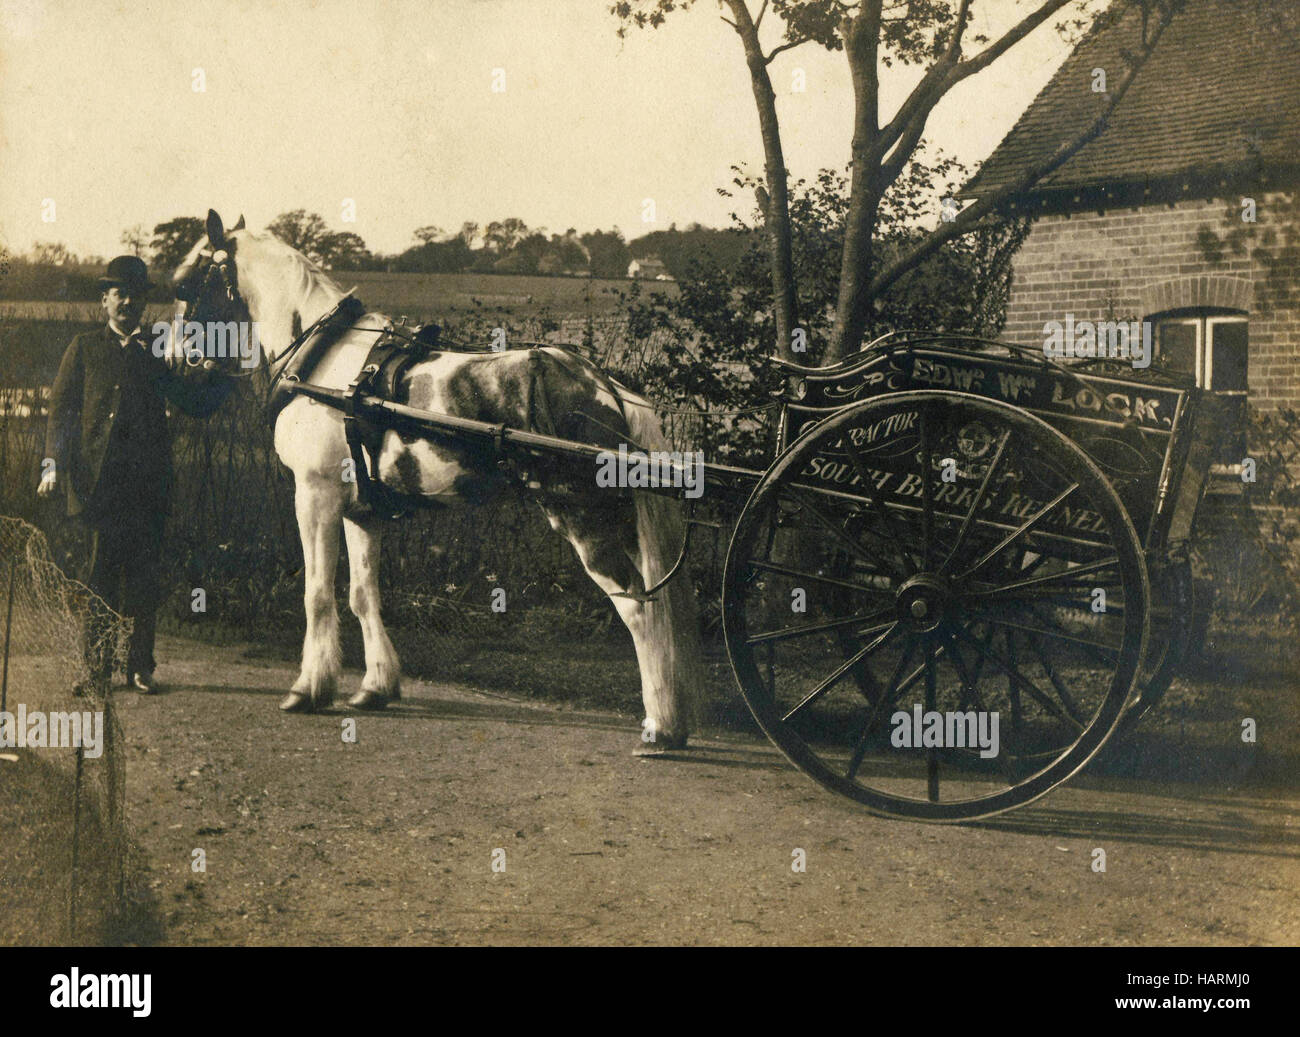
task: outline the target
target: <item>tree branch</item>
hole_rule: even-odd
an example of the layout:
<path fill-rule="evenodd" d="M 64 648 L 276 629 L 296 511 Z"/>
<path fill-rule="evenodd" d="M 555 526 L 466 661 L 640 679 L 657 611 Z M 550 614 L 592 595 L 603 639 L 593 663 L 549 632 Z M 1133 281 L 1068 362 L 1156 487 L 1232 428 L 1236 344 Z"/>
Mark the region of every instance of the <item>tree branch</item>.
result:
<path fill-rule="evenodd" d="M 913 249 L 875 275 L 868 286 L 868 296 L 874 300 L 905 273 L 914 268 L 948 242 L 973 230 L 983 218 L 998 208 L 1011 196 L 1023 193 L 1044 177 L 1057 169 L 1103 132 L 1113 111 L 1126 94 L 1133 81 L 1149 59 L 1164 31 L 1182 4 L 1170 2 L 1166 5 L 1160 19 L 1148 40 L 1143 43 L 1138 57 L 1129 68 L 1102 111 L 1082 133 L 1062 144 L 1044 161 L 1030 167 L 1019 178 L 968 206 L 951 222 L 944 224 L 925 238 Z"/>
<path fill-rule="evenodd" d="M 957 14 L 952 37 L 946 49 L 947 54 L 956 56 L 960 54 L 962 37 L 963 37 L 970 6 L 970 0 L 962 0 L 961 5 Z"/>
<path fill-rule="evenodd" d="M 903 135 L 911 123 L 919 117 L 922 123 L 943 95 L 939 86 L 956 63 L 956 57 L 946 53 L 923 76 L 889 122 L 881 131 L 876 142 L 876 147 L 871 157 L 874 163 L 880 162 L 888 151 Z"/>
<path fill-rule="evenodd" d="M 1000 39 L 966 62 L 960 62 L 960 44 L 964 31 L 965 10 L 969 5 L 963 0 L 962 21 L 955 27 L 953 37 L 943 55 L 928 70 L 880 134 L 874 156 L 879 163 L 904 134 L 915 135 L 919 140 L 920 133 L 908 133 L 913 121 L 919 119 L 923 127 L 930 112 L 949 90 L 960 81 L 985 67 L 1073 0 L 1048 0 L 1038 9 L 1027 16 Z"/>
<path fill-rule="evenodd" d="M 796 48 L 810 41 L 806 38 L 789 40 L 775 47 L 767 55 L 764 60 L 765 64 L 770 64 L 775 57 L 781 53 Z"/>
<path fill-rule="evenodd" d="M 958 65 L 945 85 L 945 92 L 958 82 L 985 68 L 1031 32 L 1035 30 L 1060 9 L 1068 4 L 1072 0 L 1049 0 L 1040 9 L 1028 15 L 998 40 L 988 46 L 978 54 Z"/>
<path fill-rule="evenodd" d="M 877 189 L 882 195 L 897 179 L 920 140 L 929 114 L 942 93 L 940 91 L 934 102 L 924 107 L 905 126 L 897 143 L 892 152 L 881 152 L 879 174 L 877 178 Z M 961 0 L 951 36 L 942 59 L 936 64 L 951 67 L 961 56 L 961 43 L 969 14 L 970 0 Z"/>
<path fill-rule="evenodd" d="M 898 178 L 919 142 L 926 124 L 926 118 L 917 118 L 908 126 L 899 142 L 887 160 L 881 162 L 876 177 L 876 188 L 882 195 Z"/>

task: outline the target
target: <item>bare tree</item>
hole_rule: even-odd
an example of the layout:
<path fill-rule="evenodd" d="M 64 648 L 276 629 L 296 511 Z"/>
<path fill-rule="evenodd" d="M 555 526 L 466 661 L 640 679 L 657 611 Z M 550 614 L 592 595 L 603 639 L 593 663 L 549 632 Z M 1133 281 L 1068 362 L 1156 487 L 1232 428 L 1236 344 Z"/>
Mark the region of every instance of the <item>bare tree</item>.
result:
<path fill-rule="evenodd" d="M 836 315 L 827 351 L 829 361 L 858 349 L 875 301 L 902 276 L 948 242 L 975 229 L 1016 194 L 1022 193 L 1061 165 L 1104 130 L 1108 118 L 1154 50 L 1165 29 L 1187 0 L 1063 0 L 1032 0 L 1020 20 L 995 40 L 971 30 L 973 0 L 717 0 L 722 17 L 737 35 L 750 76 L 764 152 L 765 177 L 756 190 L 770 255 L 778 355 L 791 357 L 792 336 L 799 323 L 792 254 L 787 171 L 769 66 L 779 54 L 809 44 L 845 53 L 854 93 L 849 210 L 846 215 Z M 1073 34 L 1120 19 L 1134 11 L 1140 12 L 1132 47 L 1124 53 L 1126 69 L 1110 89 L 1094 121 L 1013 182 L 986 194 L 900 255 L 883 262 L 875 245 L 881 200 L 917 150 L 931 112 L 950 91 L 1003 56 L 1036 29 L 1057 16 L 1059 31 Z M 620 36 L 630 27 L 656 28 L 675 12 L 692 8 L 698 0 L 620 0 L 609 8 L 620 21 Z M 911 93 L 887 119 L 880 110 L 881 69 L 898 65 L 921 66 L 925 71 Z M 763 21 L 770 15 L 780 22 L 780 39 L 763 44 Z"/>
<path fill-rule="evenodd" d="M 137 224 L 121 232 L 120 243 L 136 256 L 142 256 L 150 240 L 150 236 L 142 224 Z"/>
<path fill-rule="evenodd" d="M 34 243 L 29 253 L 30 262 L 39 265 L 53 265 L 57 266 L 72 265 L 77 264 L 77 257 L 64 244 L 57 242 L 38 242 Z"/>

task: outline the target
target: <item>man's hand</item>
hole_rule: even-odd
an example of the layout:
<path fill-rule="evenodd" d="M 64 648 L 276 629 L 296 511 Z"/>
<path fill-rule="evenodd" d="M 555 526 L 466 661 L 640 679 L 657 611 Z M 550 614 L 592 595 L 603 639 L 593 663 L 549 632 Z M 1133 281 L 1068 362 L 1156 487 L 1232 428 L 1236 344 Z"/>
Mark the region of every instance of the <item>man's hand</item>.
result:
<path fill-rule="evenodd" d="M 47 497 L 55 491 L 57 482 L 57 474 L 55 470 L 51 469 L 43 475 L 38 485 L 37 494 L 40 497 Z"/>

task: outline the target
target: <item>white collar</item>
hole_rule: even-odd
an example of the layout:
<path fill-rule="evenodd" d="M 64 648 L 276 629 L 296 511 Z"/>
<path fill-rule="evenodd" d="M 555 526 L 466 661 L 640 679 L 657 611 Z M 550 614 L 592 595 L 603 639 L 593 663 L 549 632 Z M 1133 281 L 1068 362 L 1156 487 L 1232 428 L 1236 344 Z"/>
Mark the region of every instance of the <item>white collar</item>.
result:
<path fill-rule="evenodd" d="M 108 325 L 110 330 L 116 335 L 119 340 L 119 344 L 124 347 L 128 344 L 133 336 L 140 333 L 142 329 L 138 323 L 135 328 L 130 331 L 124 332 L 110 319 Z"/>

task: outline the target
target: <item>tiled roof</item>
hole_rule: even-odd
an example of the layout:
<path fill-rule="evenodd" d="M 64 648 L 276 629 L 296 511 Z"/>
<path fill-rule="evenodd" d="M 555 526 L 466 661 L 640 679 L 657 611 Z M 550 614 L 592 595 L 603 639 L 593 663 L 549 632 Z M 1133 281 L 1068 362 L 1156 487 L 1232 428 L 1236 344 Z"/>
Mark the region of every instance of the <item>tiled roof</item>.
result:
<path fill-rule="evenodd" d="M 1251 168 L 1257 161 L 1272 169 L 1300 170 L 1300 4 L 1295 0 L 1188 0 L 1186 9 L 1175 15 L 1146 66 L 1141 70 L 1100 135 L 1037 185 L 1036 191 L 1118 184 L 1145 184 L 1190 175 L 1229 174 Z M 1139 13 L 1131 11 L 1110 26 L 1094 32 L 1077 47 L 963 192 L 974 197 L 1011 181 L 1089 126 L 1107 102 L 1105 95 L 1092 92 L 1092 69 L 1103 68 L 1112 87 L 1124 74 L 1123 50 L 1136 51 L 1140 28 Z"/>

